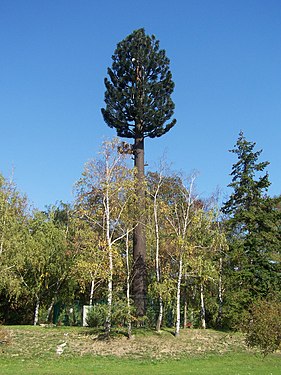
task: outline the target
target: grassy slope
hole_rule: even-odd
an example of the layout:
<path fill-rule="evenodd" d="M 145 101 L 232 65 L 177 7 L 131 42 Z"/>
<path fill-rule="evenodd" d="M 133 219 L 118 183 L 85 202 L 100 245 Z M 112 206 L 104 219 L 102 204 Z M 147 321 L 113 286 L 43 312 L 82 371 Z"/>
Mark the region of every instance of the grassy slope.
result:
<path fill-rule="evenodd" d="M 85 375 L 90 374 L 108 375 L 112 374 L 153 375 L 178 374 L 261 375 L 281 375 L 281 354 L 271 355 L 264 359 L 256 353 L 247 351 L 244 345 L 242 336 L 238 334 L 231 335 L 223 332 L 192 330 L 182 331 L 180 337 L 176 338 L 168 332 L 164 332 L 160 335 L 153 332 L 139 331 L 132 340 L 127 340 L 123 334 L 115 334 L 110 341 L 101 340 L 96 332 L 88 329 L 76 328 L 7 327 L 9 339 L 9 343 L 0 345 L 0 375 L 17 374 L 29 375 L 36 374 L 61 374 Z M 56 354 L 56 348 L 60 343 L 65 343 L 64 352 L 60 355 Z"/>

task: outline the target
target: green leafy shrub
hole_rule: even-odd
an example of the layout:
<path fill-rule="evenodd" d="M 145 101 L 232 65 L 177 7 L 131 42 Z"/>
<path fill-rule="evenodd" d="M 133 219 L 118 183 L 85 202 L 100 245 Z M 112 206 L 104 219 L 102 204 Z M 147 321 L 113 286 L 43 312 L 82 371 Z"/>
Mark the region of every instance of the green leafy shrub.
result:
<path fill-rule="evenodd" d="M 274 301 L 268 301 L 260 300 L 252 305 L 249 314 L 245 320 L 243 324 L 243 329 L 246 334 L 246 342 L 249 347 L 258 347 L 262 352 L 264 356 L 275 351 L 279 349 L 281 344 L 281 303 Z"/>
<path fill-rule="evenodd" d="M 89 327 L 100 327 L 105 325 L 106 318 L 107 314 L 107 309 L 106 305 L 98 304 L 92 306 L 87 315 L 86 321 Z"/>
<path fill-rule="evenodd" d="M 111 323 L 112 327 L 125 327 L 128 323 L 128 318 L 130 318 L 131 322 L 135 322 L 135 316 L 134 318 L 135 309 L 133 305 L 131 305 L 130 310 L 130 315 L 128 309 L 127 302 L 124 298 L 123 300 L 116 297 L 112 304 L 111 319 Z M 86 321 L 89 327 L 100 327 L 105 326 L 107 316 L 108 312 L 108 308 L 106 304 L 99 303 L 92 306 L 87 315 Z"/>
<path fill-rule="evenodd" d="M 127 322 L 128 318 L 128 309 L 127 302 L 124 298 L 123 300 L 119 298 L 120 299 L 115 299 L 112 308 L 112 325 L 115 326 L 125 326 Z M 133 311 L 133 306 L 131 308 Z"/>

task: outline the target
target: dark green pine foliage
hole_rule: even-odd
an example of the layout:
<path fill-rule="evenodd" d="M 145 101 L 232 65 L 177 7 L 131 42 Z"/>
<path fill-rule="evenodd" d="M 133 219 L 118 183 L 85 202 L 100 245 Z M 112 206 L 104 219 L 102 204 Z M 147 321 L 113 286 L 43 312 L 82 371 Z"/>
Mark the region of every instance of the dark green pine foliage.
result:
<path fill-rule="evenodd" d="M 143 28 L 135 31 L 118 44 L 113 56 L 112 68 L 108 68 L 109 79 L 105 79 L 106 90 L 105 95 L 106 108 L 101 109 L 104 119 L 108 126 L 116 129 L 118 137 L 134 138 L 134 145 L 129 149 L 124 147 L 123 152 L 131 152 L 134 156 L 134 162 L 137 172 L 137 186 L 136 190 L 137 196 L 138 221 L 134 230 L 133 251 L 134 264 L 133 281 L 133 293 L 138 317 L 146 314 L 146 254 L 145 221 L 144 162 L 144 139 L 148 137 L 153 138 L 162 136 L 175 125 L 176 119 L 170 120 L 174 112 L 174 104 L 171 98 L 174 86 L 169 68 L 169 60 L 166 56 L 165 51 L 159 48 L 159 41 L 153 36 L 146 35 Z"/>
<path fill-rule="evenodd" d="M 176 123 L 175 119 L 168 123 L 167 122 L 172 116 L 174 112 L 174 104 L 171 98 L 171 95 L 174 89 L 174 84 L 172 80 L 172 75 L 169 69 L 169 60 L 166 56 L 165 51 L 159 49 L 159 41 L 155 39 L 154 35 L 150 36 L 146 35 L 144 29 L 140 29 L 135 31 L 118 44 L 112 59 L 113 61 L 112 68 L 108 68 L 109 79 L 105 78 L 105 84 L 106 88 L 105 97 L 106 108 L 101 109 L 105 121 L 109 127 L 116 128 L 118 136 L 127 138 L 146 137 L 152 138 L 161 136 L 171 129 Z"/>
<path fill-rule="evenodd" d="M 227 216 L 226 226 L 228 234 L 230 248 L 228 260 L 229 264 L 229 273 L 227 277 L 229 287 L 226 293 L 229 305 L 227 309 L 233 321 L 237 320 L 241 313 L 254 299 L 266 297 L 271 294 L 275 298 L 280 289 L 280 247 L 281 243 L 280 228 L 280 211 L 276 209 L 280 199 L 270 197 L 266 194 L 270 185 L 268 173 L 264 171 L 270 162 L 259 162 L 258 160 L 262 151 L 254 151 L 255 143 L 246 141 L 243 132 L 240 132 L 236 145 L 230 152 L 237 154 L 238 161 L 232 166 L 232 181 L 229 185 L 233 190 L 227 202 L 224 203 L 222 210 Z"/>

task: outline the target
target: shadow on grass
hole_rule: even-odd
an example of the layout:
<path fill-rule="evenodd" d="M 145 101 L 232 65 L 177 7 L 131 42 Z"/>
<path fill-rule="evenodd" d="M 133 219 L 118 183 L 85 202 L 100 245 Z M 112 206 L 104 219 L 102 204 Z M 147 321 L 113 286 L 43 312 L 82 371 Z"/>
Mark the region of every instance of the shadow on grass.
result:
<path fill-rule="evenodd" d="M 91 336 L 93 340 L 106 341 L 122 337 L 127 337 L 125 338 L 130 339 L 128 334 L 127 327 L 113 327 L 111 330 L 109 336 L 104 327 L 93 328 L 95 327 L 84 327 L 80 334 L 87 336 Z M 163 335 L 174 335 L 174 329 L 164 328 L 159 332 L 152 328 L 134 327 L 132 330 L 131 338 L 136 336 L 141 337 L 147 337 Z"/>
<path fill-rule="evenodd" d="M 81 334 L 87 336 L 91 336 L 93 340 L 102 341 L 108 341 L 116 338 L 123 337 L 129 338 L 127 330 L 123 329 L 118 329 L 116 328 L 112 329 L 110 333 L 106 332 L 106 330 L 102 327 L 98 328 L 94 328 L 86 327 L 88 328 L 84 328 Z"/>

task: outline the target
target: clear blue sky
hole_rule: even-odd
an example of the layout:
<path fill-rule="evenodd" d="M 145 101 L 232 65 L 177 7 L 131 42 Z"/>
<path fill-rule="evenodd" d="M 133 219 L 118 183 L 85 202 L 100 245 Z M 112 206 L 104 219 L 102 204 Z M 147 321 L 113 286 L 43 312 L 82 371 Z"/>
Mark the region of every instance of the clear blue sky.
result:
<path fill-rule="evenodd" d="M 257 142 L 257 149 L 263 149 L 261 160 L 267 160 L 271 163 L 268 169 L 272 183 L 270 195 L 281 194 L 281 157 L 280 153 L 281 123 L 281 0 L 145 0 L 136 2 L 131 0 L 44 0 L 0 0 L 0 132 L 1 136 L 0 159 L 0 171 L 7 177 L 14 171 L 15 181 L 19 189 L 26 194 L 36 207 L 42 208 L 59 200 L 72 201 L 72 185 L 79 179 L 85 162 L 95 156 L 102 140 L 106 137 L 113 137 L 116 133 L 104 124 L 100 110 L 103 105 L 104 91 L 103 81 L 117 43 L 137 28 L 144 27 L 147 33 L 156 35 L 171 61 L 171 68 L 176 86 L 173 97 L 176 107 L 177 125 L 163 137 L 146 141 L 146 160 L 152 170 L 165 149 L 168 160 L 173 163 L 173 168 L 188 173 L 198 170 L 197 189 L 202 196 L 208 196 L 219 186 L 225 194 L 235 156 L 227 151 L 235 145 L 239 131 L 243 130 L 247 139 Z"/>

